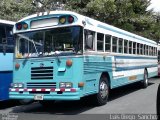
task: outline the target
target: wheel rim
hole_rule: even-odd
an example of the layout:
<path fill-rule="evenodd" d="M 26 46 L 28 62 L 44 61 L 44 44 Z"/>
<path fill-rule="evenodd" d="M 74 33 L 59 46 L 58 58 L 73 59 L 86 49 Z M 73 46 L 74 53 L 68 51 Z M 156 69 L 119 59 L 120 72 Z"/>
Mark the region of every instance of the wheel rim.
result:
<path fill-rule="evenodd" d="M 103 99 L 107 97 L 108 95 L 108 88 L 107 84 L 103 81 L 102 83 L 101 81 L 100 88 L 100 95 L 102 99 L 103 97 Z"/>

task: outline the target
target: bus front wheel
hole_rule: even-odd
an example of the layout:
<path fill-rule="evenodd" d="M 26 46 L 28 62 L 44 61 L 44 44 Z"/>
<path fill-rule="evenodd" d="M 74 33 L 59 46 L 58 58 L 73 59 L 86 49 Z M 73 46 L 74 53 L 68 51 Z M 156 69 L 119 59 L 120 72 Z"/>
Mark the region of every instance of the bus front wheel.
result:
<path fill-rule="evenodd" d="M 146 70 L 144 70 L 144 78 L 142 82 L 143 88 L 147 88 L 148 86 L 148 75 Z"/>
<path fill-rule="evenodd" d="M 102 76 L 100 79 L 99 84 L 99 92 L 98 93 L 94 95 L 94 100 L 96 101 L 94 101 L 96 105 L 100 106 L 106 104 L 108 99 L 109 91 L 109 87 L 108 80 L 106 76 Z"/>

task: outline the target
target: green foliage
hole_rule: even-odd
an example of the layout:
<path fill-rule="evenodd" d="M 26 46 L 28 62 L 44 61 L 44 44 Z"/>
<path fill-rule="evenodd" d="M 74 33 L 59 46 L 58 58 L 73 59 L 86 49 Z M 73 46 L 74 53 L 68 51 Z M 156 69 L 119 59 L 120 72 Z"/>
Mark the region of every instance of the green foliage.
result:
<path fill-rule="evenodd" d="M 24 1 L 20 0 L 1 0 L 0 3 L 0 19 L 2 19 L 16 21 L 32 13 L 33 11 L 34 13 L 34 10 L 32 4 L 31 5 L 32 0 L 22 0 Z"/>
<path fill-rule="evenodd" d="M 78 12 L 81 14 L 91 17 L 98 20 L 112 25 L 139 35 L 152 39 L 157 40 L 158 38 L 159 33 L 157 33 L 158 28 L 155 27 L 159 26 L 157 22 L 155 22 L 155 18 L 153 16 L 153 11 L 151 10 L 147 10 L 148 6 L 152 3 L 149 2 L 152 0 L 88 0 L 88 1 L 84 3 L 83 0 L 77 0 L 79 1 L 73 0 L 68 0 L 67 9 Z"/>
<path fill-rule="evenodd" d="M 150 0 L 53 0 L 5 0 L 1 0 L 0 5 L 0 19 L 3 19 L 16 21 L 24 17 L 34 13 L 38 11 L 38 12 L 46 10 L 54 10 L 58 8 L 65 8 L 63 9 L 74 11 L 87 16 L 98 20 L 112 25 L 131 32 L 148 38 L 153 39 L 158 42 L 160 38 L 160 13 L 155 14 L 152 10 L 147 10 L 148 6 L 151 4 Z M 35 6 L 38 1 L 41 1 L 42 6 L 41 9 L 37 6 Z M 35 2 L 35 5 L 32 5 L 33 1 Z"/>

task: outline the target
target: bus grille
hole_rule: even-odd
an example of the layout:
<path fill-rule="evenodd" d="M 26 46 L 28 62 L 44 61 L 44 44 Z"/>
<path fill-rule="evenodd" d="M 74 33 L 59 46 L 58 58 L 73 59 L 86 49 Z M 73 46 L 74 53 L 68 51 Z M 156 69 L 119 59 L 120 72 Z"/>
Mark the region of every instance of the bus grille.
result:
<path fill-rule="evenodd" d="M 56 82 L 51 82 L 39 83 L 40 82 L 33 83 L 29 82 L 28 84 L 27 82 L 27 88 L 56 88 Z"/>
<path fill-rule="evenodd" d="M 31 70 L 31 80 L 43 80 L 48 79 L 46 80 L 51 79 L 53 80 L 53 67 L 32 67 Z"/>

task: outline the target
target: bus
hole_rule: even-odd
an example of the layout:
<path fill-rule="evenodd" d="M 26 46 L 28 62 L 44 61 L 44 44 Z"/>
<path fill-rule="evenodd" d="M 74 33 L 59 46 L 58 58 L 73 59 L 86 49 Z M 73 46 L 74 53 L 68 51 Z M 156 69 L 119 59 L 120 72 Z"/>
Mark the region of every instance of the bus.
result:
<path fill-rule="evenodd" d="M 12 30 L 15 23 L 15 22 L 4 20 L 0 20 L 0 101 L 7 100 L 9 99 L 9 91 L 10 85 L 12 81 L 13 71 L 13 59 L 14 47 L 14 43 L 12 34 Z"/>
<path fill-rule="evenodd" d="M 157 50 L 158 48 L 157 52 L 158 64 L 158 76 L 160 76 L 160 44 L 158 44 L 158 46 Z"/>
<path fill-rule="evenodd" d="M 43 105 L 50 105 L 57 100 L 79 100 L 83 97 L 87 96 L 92 98 L 92 102 L 98 105 L 103 105 L 107 103 L 110 90 L 118 87 L 137 82 L 140 82 L 145 89 L 148 85 L 148 78 L 158 75 L 157 50 L 157 43 L 151 40 L 112 26 L 74 12 L 68 11 L 50 11 L 50 13 L 45 12 L 38 15 L 36 14 L 23 18 L 15 24 L 13 31 L 15 38 L 15 52 L 14 59 L 13 82 L 9 94 L 11 99 L 30 99 L 38 101 Z"/>

